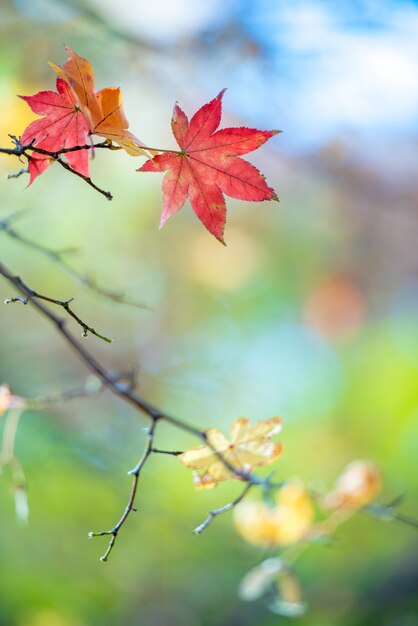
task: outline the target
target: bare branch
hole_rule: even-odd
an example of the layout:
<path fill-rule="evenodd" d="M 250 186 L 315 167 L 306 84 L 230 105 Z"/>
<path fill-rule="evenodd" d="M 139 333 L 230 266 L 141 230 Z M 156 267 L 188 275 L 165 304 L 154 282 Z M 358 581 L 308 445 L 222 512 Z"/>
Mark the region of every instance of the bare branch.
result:
<path fill-rule="evenodd" d="M 134 468 L 127 473 L 133 477 L 133 481 L 129 500 L 121 517 L 117 523 L 110 531 L 90 532 L 88 536 L 91 538 L 110 535 L 111 537 L 107 548 L 100 560 L 106 562 L 115 544 L 119 531 L 127 520 L 131 512 L 137 510 L 134 506 L 141 471 L 152 452 L 156 428 L 158 420 L 154 419 L 148 431 L 148 441 L 142 457 Z"/>
<path fill-rule="evenodd" d="M 269 477 L 265 478 L 234 468 L 213 446 L 208 440 L 205 432 L 182 420 L 162 411 L 138 395 L 130 388 L 120 384 L 80 343 L 67 328 L 64 319 L 56 315 L 39 301 L 32 298 L 32 291 L 23 282 L 20 278 L 9 271 L 4 264 L 0 262 L 0 274 L 25 295 L 29 302 L 51 322 L 53 323 L 57 330 L 73 348 L 81 359 L 91 371 L 95 373 L 114 394 L 120 397 L 153 420 L 162 420 L 185 432 L 197 438 L 203 443 L 211 448 L 216 455 L 233 474 L 243 480 L 264 486 L 273 486 Z"/>
<path fill-rule="evenodd" d="M 15 277 L 17 282 L 19 283 L 26 295 L 24 298 L 19 296 L 6 299 L 4 303 L 8 304 L 17 302 L 21 302 L 26 305 L 32 298 L 37 298 L 62 307 L 83 329 L 83 337 L 87 337 L 88 333 L 90 333 L 107 342 L 112 344 L 112 340 L 99 333 L 93 328 L 89 326 L 71 309 L 69 305 L 73 300 L 73 298 L 63 301 L 40 294 L 33 290 L 23 283 L 20 278 Z"/>
<path fill-rule="evenodd" d="M 91 277 L 78 272 L 63 257 L 76 249 L 72 248 L 63 250 L 53 250 L 20 234 L 11 224 L 16 214 L 11 214 L 10 216 L 0 219 L 0 230 L 13 239 L 34 250 L 42 254 L 54 262 L 57 266 L 74 280 L 95 293 L 105 298 L 118 303 L 139 308 L 147 308 L 145 304 L 133 301 L 127 299 L 123 293 L 110 291 L 98 285 L 96 281 Z"/>
<path fill-rule="evenodd" d="M 81 344 L 66 327 L 65 320 L 57 316 L 40 302 L 32 297 L 32 292 L 19 277 L 14 275 L 0 261 L 0 274 L 20 290 L 32 305 L 54 324 L 58 331 L 73 348 L 81 359 L 91 371 L 95 373 L 114 394 L 120 397 L 153 420 L 162 420 L 183 431 L 195 437 L 210 448 L 227 469 L 235 476 L 247 482 L 269 488 L 275 487 L 270 476 L 264 477 L 235 468 L 211 443 L 208 439 L 205 431 L 200 430 L 194 426 L 180 419 L 162 411 L 135 393 L 133 389 L 119 383 Z M 57 304 L 53 299 L 52 303 Z"/>
<path fill-rule="evenodd" d="M 418 528 L 418 520 L 397 511 L 396 507 L 397 507 L 404 497 L 403 495 L 396 497 L 392 502 L 386 504 L 372 503 L 363 508 L 362 511 L 372 515 L 384 521 L 398 521 L 406 525 L 416 528 Z"/>
<path fill-rule="evenodd" d="M 73 335 L 67 328 L 65 319 L 59 317 L 41 302 L 33 298 L 31 290 L 26 286 L 20 278 L 14 275 L 0 262 L 0 274 L 20 291 L 24 296 L 45 318 L 49 320 L 90 370 L 97 375 L 104 385 L 113 393 L 128 403 L 140 412 L 146 414 L 151 420 L 148 443 L 141 460 L 130 473 L 133 477 L 133 482 L 130 497 L 126 508 L 119 521 L 111 530 L 93 534 L 93 536 L 111 535 L 111 539 L 102 560 L 106 560 L 114 546 L 119 531 L 132 511 L 138 485 L 139 475 L 143 466 L 152 452 L 165 453 L 165 452 L 153 447 L 153 440 L 157 423 L 163 421 L 195 437 L 211 448 L 215 455 L 234 476 L 239 478 L 247 483 L 245 493 L 240 496 L 238 501 L 242 498 L 251 486 L 260 486 L 266 489 L 270 489 L 276 486 L 271 480 L 271 476 L 263 477 L 237 469 L 210 443 L 205 432 L 186 422 L 162 411 L 135 393 L 131 385 L 123 384 L 102 366 Z M 232 508 L 230 503 L 217 512 L 211 512 L 211 518 Z M 204 525 L 205 527 L 209 524 L 211 520 Z"/>
<path fill-rule="evenodd" d="M 213 510 L 209 512 L 208 517 L 198 526 L 193 530 L 193 534 L 200 534 L 208 527 L 215 517 L 227 512 L 234 508 L 238 504 L 245 498 L 249 491 L 254 485 L 253 483 L 247 483 L 244 489 L 240 495 L 236 498 L 222 507 Z"/>
<path fill-rule="evenodd" d="M 7 179 L 19 178 L 21 175 L 26 174 L 29 172 L 28 167 L 23 167 L 25 168 L 22 168 L 16 172 L 15 173 L 11 173 L 7 175 Z"/>
<path fill-rule="evenodd" d="M 66 170 L 84 180 L 90 186 L 109 200 L 113 200 L 113 195 L 109 192 L 104 190 L 96 185 L 91 179 L 91 178 L 82 174 L 71 167 L 67 162 L 62 160 L 59 156 L 55 157 L 51 157 L 57 162 Z"/>
<path fill-rule="evenodd" d="M 95 396 L 103 392 L 105 388 L 102 382 L 96 378 L 93 380 L 87 380 L 84 387 L 74 388 L 51 394 L 30 398 L 24 398 L 25 405 L 25 409 L 29 411 L 38 411 L 47 408 L 51 405 L 59 404 L 82 398 Z"/>
<path fill-rule="evenodd" d="M 86 176 L 75 170 L 65 161 L 60 156 L 70 152 L 74 152 L 83 150 L 100 149 L 115 149 L 111 142 L 107 141 L 101 142 L 97 144 L 86 144 L 81 146 L 77 146 L 69 148 L 63 148 L 58 151 L 50 151 L 34 146 L 32 141 L 30 144 L 22 145 L 20 139 L 13 135 L 9 135 L 14 143 L 15 147 L 11 149 L 5 148 L 0 148 L 0 153 L 4 154 L 17 156 L 19 159 L 23 156 L 29 161 L 31 157 L 30 153 L 34 153 L 46 156 L 60 164 L 63 168 L 84 180 L 90 186 L 109 200 L 113 199 L 112 194 L 99 187 L 92 181 L 90 177 Z M 15 174 L 10 177 L 17 177 Z"/>
<path fill-rule="evenodd" d="M 155 448 L 152 448 L 151 452 L 157 454 L 161 454 L 174 456 L 178 456 L 182 454 L 184 452 L 182 451 L 175 451 L 163 450 Z"/>

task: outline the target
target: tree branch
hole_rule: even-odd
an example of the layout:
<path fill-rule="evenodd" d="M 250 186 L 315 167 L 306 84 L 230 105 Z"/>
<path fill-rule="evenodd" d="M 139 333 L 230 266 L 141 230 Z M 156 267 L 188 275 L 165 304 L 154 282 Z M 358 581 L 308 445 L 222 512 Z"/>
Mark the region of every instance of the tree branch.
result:
<path fill-rule="evenodd" d="M 30 173 L 28 167 L 24 167 L 14 173 L 10 173 L 7 175 L 7 179 L 19 178 L 21 175 Z"/>
<path fill-rule="evenodd" d="M 74 249 L 61 250 L 53 250 L 20 234 L 12 225 L 14 214 L 4 218 L 0 219 L 0 230 L 11 238 L 36 251 L 47 257 L 75 281 L 97 294 L 105 298 L 115 302 L 139 308 L 146 308 L 146 305 L 126 299 L 123 293 L 112 292 L 98 285 L 94 279 L 75 270 L 72 266 L 68 264 L 64 256 Z"/>
<path fill-rule="evenodd" d="M 186 422 L 162 411 L 138 395 L 131 389 L 119 384 L 107 371 L 81 344 L 66 327 L 65 319 L 59 317 L 39 301 L 29 298 L 29 302 L 45 317 L 55 326 L 57 330 L 76 352 L 80 358 L 91 371 L 95 373 L 110 390 L 138 410 L 145 414 L 150 418 L 164 421 L 185 432 L 197 438 L 203 443 L 211 448 L 216 455 L 233 474 L 246 481 L 265 486 L 273 486 L 269 477 L 265 478 L 234 468 L 213 446 L 208 440 L 205 432 Z M 31 296 L 31 291 L 19 277 L 10 272 L 4 264 L 0 262 L 0 274 L 26 296 Z"/>
<path fill-rule="evenodd" d="M 95 396 L 103 392 L 104 388 L 103 383 L 96 378 L 93 383 L 89 379 L 84 387 L 70 389 L 43 396 L 28 398 L 23 398 L 25 410 L 30 411 L 40 411 L 52 405 L 64 403 L 81 398 Z"/>
<path fill-rule="evenodd" d="M 0 153 L 4 154 L 17 156 L 19 158 L 23 156 L 30 161 L 31 156 L 28 152 L 39 154 L 50 158 L 59 163 L 66 170 L 82 179 L 90 186 L 109 200 L 113 199 L 112 194 L 99 187 L 92 181 L 90 177 L 86 176 L 75 170 L 65 161 L 59 156 L 67 153 L 84 150 L 90 150 L 94 148 L 115 149 L 108 141 L 101 142 L 97 144 L 77 146 L 69 148 L 63 148 L 58 151 L 50 151 L 34 146 L 32 141 L 30 144 L 22 145 L 20 139 L 13 135 L 9 135 L 14 143 L 15 147 L 11 149 L 0 147 Z M 11 177 L 17 177 L 15 174 Z M 16 174 L 20 175 L 21 171 Z"/>
<path fill-rule="evenodd" d="M 255 484 L 247 483 L 244 489 L 240 495 L 233 500 L 222 507 L 209 511 L 208 517 L 198 526 L 193 530 L 193 534 L 200 534 L 208 527 L 215 517 L 227 512 L 234 508 L 238 504 L 243 500 L 249 491 Z"/>
<path fill-rule="evenodd" d="M 155 448 L 152 448 L 151 451 L 152 453 L 159 454 L 169 455 L 174 456 L 178 456 L 184 453 L 182 452 L 184 451 L 175 451 L 163 450 Z"/>
<path fill-rule="evenodd" d="M 122 515 L 116 525 L 111 530 L 96 532 L 90 532 L 88 536 L 90 538 L 112 535 L 105 553 L 100 558 L 101 561 L 106 562 L 115 544 L 119 531 L 128 519 L 130 513 L 137 510 L 134 506 L 141 471 L 153 450 L 153 445 L 158 419 L 153 419 L 151 426 L 148 430 L 148 442 L 141 458 L 133 469 L 127 473 L 133 477 L 132 487 L 128 502 Z"/>
<path fill-rule="evenodd" d="M 46 296 L 38 293 L 27 286 L 23 282 L 19 277 L 15 277 L 16 285 L 20 284 L 19 288 L 26 294 L 25 297 L 13 297 L 5 300 L 5 304 L 8 304 L 17 302 L 21 302 L 26 305 L 31 300 L 34 298 L 40 299 L 45 301 L 62 307 L 83 329 L 83 337 L 87 337 L 88 332 L 111 344 L 113 340 L 99 333 L 93 328 L 89 326 L 71 309 L 69 305 L 73 300 L 73 298 L 63 301 Z"/>
<path fill-rule="evenodd" d="M 267 490 L 276 486 L 271 480 L 271 476 L 263 477 L 249 472 L 245 472 L 234 467 L 223 456 L 209 441 L 205 432 L 186 422 L 162 411 L 138 395 L 131 386 L 121 383 L 96 360 L 74 336 L 67 328 L 65 319 L 58 316 L 40 301 L 32 298 L 32 291 L 0 261 L 0 273 L 5 279 L 16 287 L 40 313 L 54 325 L 56 329 L 90 370 L 97 375 L 104 385 L 113 393 L 128 403 L 140 412 L 146 414 L 151 420 L 148 443 L 143 455 L 138 463 L 130 473 L 133 477 L 133 482 L 129 499 L 123 514 L 117 524 L 109 531 L 102 531 L 99 535 L 112 535 L 107 551 L 103 554 L 102 561 L 107 559 L 116 541 L 117 534 L 134 508 L 134 502 L 138 485 L 139 475 L 145 462 L 153 451 L 162 452 L 153 446 L 153 440 L 157 423 L 163 421 L 195 437 L 211 448 L 216 456 L 233 475 L 245 481 L 248 488 L 242 496 L 243 498 L 250 486 L 261 486 Z M 216 512 L 211 512 L 211 518 L 230 509 L 232 502 Z M 211 520 L 204 525 L 205 527 L 209 524 Z"/>

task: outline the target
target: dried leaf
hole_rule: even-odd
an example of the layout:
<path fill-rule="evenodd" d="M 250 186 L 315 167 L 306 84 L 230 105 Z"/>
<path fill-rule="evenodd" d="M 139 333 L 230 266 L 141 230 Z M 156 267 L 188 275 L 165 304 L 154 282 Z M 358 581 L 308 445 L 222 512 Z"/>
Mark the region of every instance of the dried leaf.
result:
<path fill-rule="evenodd" d="M 195 472 L 195 487 L 200 488 L 212 488 L 220 482 L 231 478 L 240 479 L 237 475 L 226 466 L 222 459 L 235 469 L 241 472 L 250 472 L 255 467 L 270 464 L 281 454 L 282 448 L 281 444 L 272 442 L 270 438 L 281 430 L 281 420 L 278 416 L 250 425 L 248 419 L 242 417 L 233 422 L 230 441 L 217 429 L 212 429 L 206 432 L 207 441 L 210 445 L 200 446 L 185 452 L 179 457 L 183 464 L 195 470 L 201 470 L 201 473 Z"/>

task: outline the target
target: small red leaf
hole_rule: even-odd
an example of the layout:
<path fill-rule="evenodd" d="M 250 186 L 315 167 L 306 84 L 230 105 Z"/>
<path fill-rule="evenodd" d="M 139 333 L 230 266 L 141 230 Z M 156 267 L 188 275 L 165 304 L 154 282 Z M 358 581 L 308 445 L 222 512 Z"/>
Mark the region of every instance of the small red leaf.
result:
<path fill-rule="evenodd" d="M 189 122 L 187 117 L 177 103 L 174 108 L 171 125 L 174 136 L 181 150 L 161 153 L 148 161 L 138 170 L 148 172 L 166 172 L 163 182 L 163 204 L 160 227 L 172 215 L 182 208 L 188 197 L 195 213 L 209 231 L 222 243 L 226 216 L 226 207 L 223 194 L 242 200 L 257 201 L 278 199 L 275 191 L 266 184 L 264 177 L 257 168 L 239 157 L 258 148 L 279 131 L 263 131 L 243 127 L 217 130 L 221 119 L 223 90 L 218 96 L 198 110 Z"/>

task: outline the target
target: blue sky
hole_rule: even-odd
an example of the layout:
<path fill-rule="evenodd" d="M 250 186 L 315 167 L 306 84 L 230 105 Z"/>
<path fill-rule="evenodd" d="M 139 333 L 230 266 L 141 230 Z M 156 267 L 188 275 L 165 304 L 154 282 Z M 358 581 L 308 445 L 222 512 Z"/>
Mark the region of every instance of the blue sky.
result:
<path fill-rule="evenodd" d="M 219 45 L 210 46 L 206 54 L 187 59 L 196 63 L 196 88 L 214 96 L 222 87 L 229 87 L 227 106 L 251 124 L 284 130 L 283 145 L 288 149 L 314 149 L 333 140 L 380 139 L 385 136 L 389 141 L 414 138 L 418 130 L 418 2 L 407 0 L 241 0 L 153 0 L 149 2 L 134 0 L 89 0 L 115 26 L 164 46 L 168 50 L 178 42 L 204 36 L 206 42 L 225 24 L 236 26 L 257 44 L 264 54 L 263 60 L 230 55 L 234 42 L 226 39 Z M 56 3 L 52 0 L 14 0 L 17 7 L 42 19 L 58 19 Z M 182 76 L 179 62 L 179 82 L 184 84 L 190 75 Z M 171 65 L 167 72 L 168 80 L 173 69 Z"/>
<path fill-rule="evenodd" d="M 232 67 L 226 63 L 224 76 L 218 62 L 223 50 L 213 50 L 213 67 L 204 75 L 205 89 L 212 82 L 214 91 L 229 85 L 228 104 L 253 123 L 269 127 L 279 127 L 285 130 L 290 145 L 307 148 L 315 147 L 334 139 L 360 135 L 369 138 L 385 136 L 392 138 L 414 134 L 418 128 L 418 3 L 409 1 L 359 0 L 337 2 L 325 0 L 212 0 L 198 3 L 193 0 L 155 0 L 151 3 L 139 3 L 134 0 L 126 0 L 115 7 L 113 0 L 101 0 L 96 4 L 121 25 L 155 41 L 165 44 L 213 30 L 229 19 L 256 40 L 267 55 L 267 63 L 263 65 L 246 59 Z"/>
<path fill-rule="evenodd" d="M 242 18 L 246 26 L 261 43 L 268 48 L 271 59 L 270 72 L 272 107 L 278 109 L 288 132 L 303 137 L 306 144 L 318 144 L 334 138 L 355 134 L 370 136 L 408 136 L 417 132 L 418 126 L 418 5 L 414 2 L 365 1 L 338 2 L 304 0 L 278 1 L 260 0 L 246 3 L 247 8 Z"/>

